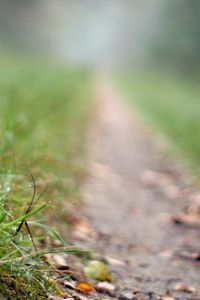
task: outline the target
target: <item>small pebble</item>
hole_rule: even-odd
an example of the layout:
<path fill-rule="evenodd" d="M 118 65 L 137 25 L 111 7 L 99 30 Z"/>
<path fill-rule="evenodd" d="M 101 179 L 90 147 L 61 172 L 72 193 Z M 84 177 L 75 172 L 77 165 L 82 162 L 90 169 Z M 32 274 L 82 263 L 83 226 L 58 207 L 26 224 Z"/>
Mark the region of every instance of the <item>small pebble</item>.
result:
<path fill-rule="evenodd" d="M 134 300 L 135 298 L 135 297 L 132 292 L 124 292 L 124 293 L 120 295 L 118 299 L 121 300 Z"/>
<path fill-rule="evenodd" d="M 108 282 L 99 282 L 96 287 L 97 292 L 102 293 L 108 294 L 112 294 L 115 290 L 115 286 L 112 284 Z"/>

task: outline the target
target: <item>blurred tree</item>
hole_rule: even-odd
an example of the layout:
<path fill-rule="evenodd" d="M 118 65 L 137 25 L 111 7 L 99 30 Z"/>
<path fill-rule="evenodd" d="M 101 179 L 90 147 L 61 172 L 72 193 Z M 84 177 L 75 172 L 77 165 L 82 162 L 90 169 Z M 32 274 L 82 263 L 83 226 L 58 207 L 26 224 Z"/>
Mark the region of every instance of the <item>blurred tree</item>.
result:
<path fill-rule="evenodd" d="M 53 18 L 52 13 L 49 8 L 52 2 L 49 0 L 49 2 L 44 0 L 21 0 L 17 1 L 11 0 L 2 0 L 0 3 L 0 47 L 10 47 L 21 51 L 22 50 L 41 52 L 45 52 L 48 48 L 49 53 L 50 52 L 54 41 L 52 37 L 54 33 L 53 31 L 55 26 Z"/>
<path fill-rule="evenodd" d="M 157 41 L 154 47 L 154 53 L 155 57 L 158 62 L 168 66 L 173 67 L 181 71 L 189 73 L 200 70 L 200 58 L 199 60 L 200 52 L 200 0 L 172 0 L 166 0 L 164 3 L 163 11 L 160 29 L 157 37 Z"/>
<path fill-rule="evenodd" d="M 0 38 L 1 46 L 8 45 L 23 48 L 26 38 L 26 36 L 30 35 L 29 28 L 32 22 L 32 16 L 36 10 L 38 5 L 36 0 L 30 1 L 21 0 L 17 1 L 11 0 L 2 0 L 0 3 Z M 31 32 L 32 36 L 32 40 L 30 39 L 30 43 L 34 39 L 33 32 Z"/>

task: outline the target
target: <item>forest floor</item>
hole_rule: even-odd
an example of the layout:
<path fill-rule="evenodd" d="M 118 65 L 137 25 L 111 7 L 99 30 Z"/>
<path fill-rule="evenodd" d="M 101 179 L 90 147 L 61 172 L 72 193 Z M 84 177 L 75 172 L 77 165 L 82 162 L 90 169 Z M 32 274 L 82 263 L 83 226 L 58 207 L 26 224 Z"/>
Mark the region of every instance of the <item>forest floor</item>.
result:
<path fill-rule="evenodd" d="M 89 136 L 90 170 L 90 176 L 83 187 L 84 203 L 82 211 L 83 229 L 81 234 L 80 227 L 74 231 L 75 240 L 85 247 L 96 251 L 107 261 L 111 270 L 114 284 L 120 292 L 113 295 L 114 299 L 200 299 L 200 224 L 197 216 L 199 212 L 196 206 L 196 200 L 200 195 L 192 177 L 188 176 L 179 163 L 171 157 L 159 146 L 158 137 L 153 135 L 144 125 L 140 123 L 131 111 L 110 86 L 102 82 L 98 88 L 98 108 L 92 129 Z"/>

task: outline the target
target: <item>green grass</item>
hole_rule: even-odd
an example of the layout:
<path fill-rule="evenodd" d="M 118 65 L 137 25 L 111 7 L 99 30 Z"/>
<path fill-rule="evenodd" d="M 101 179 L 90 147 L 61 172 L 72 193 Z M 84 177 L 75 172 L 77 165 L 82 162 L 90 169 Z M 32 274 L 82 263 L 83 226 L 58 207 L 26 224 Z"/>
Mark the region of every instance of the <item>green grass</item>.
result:
<path fill-rule="evenodd" d="M 197 83 L 184 79 L 177 78 L 176 76 L 153 72 L 144 73 L 130 74 L 121 77 L 120 84 L 125 92 L 131 104 L 139 111 L 141 116 L 159 131 L 165 135 L 173 148 L 193 166 L 198 173 L 200 170 L 200 89 Z"/>
<path fill-rule="evenodd" d="M 65 216 L 65 223 L 67 223 L 67 213 L 64 209 L 65 202 L 77 198 L 79 194 L 79 185 L 85 173 L 85 138 L 91 109 L 92 89 L 91 74 L 87 70 L 71 69 L 58 64 L 10 55 L 2 55 L 0 57 L 0 299 L 46 299 L 46 291 L 53 286 L 40 269 L 43 263 L 38 257 L 28 255 L 34 251 L 31 239 L 26 230 L 20 230 L 19 234 L 15 236 L 16 230 L 20 222 L 31 215 L 36 215 L 39 220 L 29 222 L 30 228 L 38 226 L 43 239 L 46 240 L 46 232 L 55 239 L 63 241 L 56 232 L 59 227 L 59 217 Z M 36 198 L 48 184 L 49 188 L 33 209 L 31 213 L 26 211 L 33 195 L 33 182 L 29 173 L 32 174 L 36 182 L 37 191 Z M 47 209 L 43 206 L 51 201 L 51 207 Z M 37 230 L 34 230 L 34 238 L 37 239 Z"/>

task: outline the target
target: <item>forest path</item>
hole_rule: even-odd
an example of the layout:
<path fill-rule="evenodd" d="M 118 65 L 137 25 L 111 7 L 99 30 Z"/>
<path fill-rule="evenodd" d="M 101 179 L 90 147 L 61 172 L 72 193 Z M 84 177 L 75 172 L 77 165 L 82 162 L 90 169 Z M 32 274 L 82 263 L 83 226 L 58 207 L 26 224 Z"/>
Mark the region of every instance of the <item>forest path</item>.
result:
<path fill-rule="evenodd" d="M 193 251 L 200 248 L 200 233 L 196 228 L 190 229 L 173 224 L 170 218 L 173 214 L 182 210 L 184 203 L 184 192 L 189 184 L 175 165 L 156 145 L 155 140 L 141 124 L 135 119 L 134 114 L 111 88 L 105 83 L 101 82 L 97 90 L 99 102 L 98 110 L 94 126 L 91 131 L 89 142 L 89 149 L 91 157 L 90 166 L 90 176 L 83 189 L 85 201 L 83 213 L 96 232 L 96 236 L 90 239 L 87 246 L 98 251 L 104 256 L 119 260 L 119 262 L 111 260 L 111 267 L 116 281 L 119 286 L 139 289 L 163 294 L 168 290 L 173 290 L 175 285 L 180 283 L 199 289 L 200 279 L 199 262 L 192 261 L 183 259 L 180 254 L 184 251 Z M 191 294 L 172 292 L 181 299 L 200 299 L 196 296 L 192 298 Z"/>

